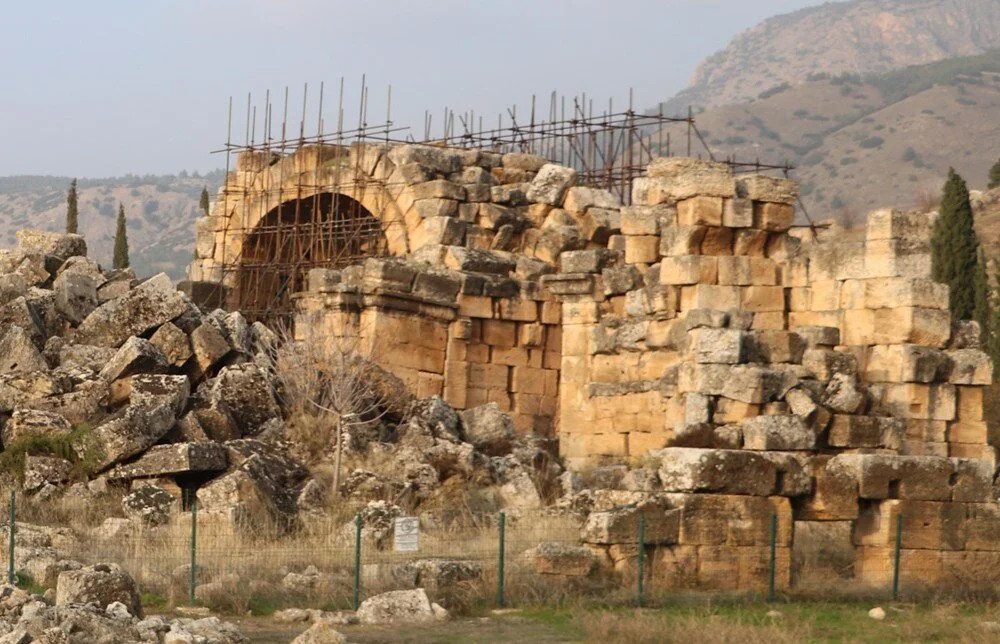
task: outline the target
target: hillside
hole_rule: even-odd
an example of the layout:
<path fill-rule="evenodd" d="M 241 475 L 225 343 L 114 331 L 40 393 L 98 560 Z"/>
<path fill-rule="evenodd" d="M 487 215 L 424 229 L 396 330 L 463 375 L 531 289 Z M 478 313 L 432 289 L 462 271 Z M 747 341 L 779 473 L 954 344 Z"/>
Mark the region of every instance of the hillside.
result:
<path fill-rule="evenodd" d="M 128 219 L 128 231 L 132 264 L 141 276 L 163 271 L 176 280 L 182 278 L 194 249 L 194 221 L 200 214 L 198 206 L 201 190 L 206 186 L 213 198 L 222 178 L 222 171 L 203 176 L 174 175 L 118 177 L 103 179 L 84 179 L 79 181 L 78 194 L 80 231 L 87 239 L 91 256 L 106 266 L 111 263 L 116 217 L 119 201 L 124 205 Z M 0 245 L 10 247 L 16 244 L 15 231 L 25 227 L 59 232 L 65 226 L 66 194 L 71 179 L 67 177 L 39 176 L 0 177 Z"/>
<path fill-rule="evenodd" d="M 887 205 L 909 207 L 936 195 L 949 167 L 954 166 L 974 188 L 983 188 L 988 170 L 1000 154 L 1000 49 L 983 55 L 955 59 L 864 77 L 850 75 L 831 77 L 821 73 L 800 84 L 767 92 L 761 97 L 745 103 L 710 108 L 697 117 L 697 123 L 717 158 L 734 157 L 742 160 L 787 161 L 797 168 L 794 176 L 803 182 L 803 199 L 814 219 L 838 216 L 846 223 L 854 223 L 870 209 Z M 683 127 L 668 128 L 674 140 L 683 138 Z"/>
<path fill-rule="evenodd" d="M 972 56 L 1000 46 L 1000 3 L 995 0 L 855 0 L 848 2 L 832 2 L 773 17 L 735 37 L 726 48 L 709 57 L 698 66 L 687 89 L 665 103 L 668 113 L 682 113 L 689 105 L 709 107 L 748 101 L 774 87 L 799 84 L 817 73 L 840 74 L 870 74 L 957 57 Z"/>

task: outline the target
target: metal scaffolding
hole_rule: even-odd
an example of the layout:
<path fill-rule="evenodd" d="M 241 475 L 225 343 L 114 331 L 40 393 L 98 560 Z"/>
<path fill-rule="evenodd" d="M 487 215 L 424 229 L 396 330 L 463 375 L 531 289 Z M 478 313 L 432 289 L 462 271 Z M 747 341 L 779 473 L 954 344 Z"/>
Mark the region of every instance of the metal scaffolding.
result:
<path fill-rule="evenodd" d="M 612 100 L 598 110 L 585 94 L 568 99 L 553 92 L 543 112 L 533 96 L 528 114 L 519 114 L 516 106 L 497 116 L 494 128 L 472 111 L 459 113 L 445 107 L 438 128 L 433 127 L 433 114 L 425 111 L 422 135 L 418 139 L 411 128 L 396 125 L 392 118 L 392 87 L 387 88 L 384 120 L 369 124 L 369 86 L 362 76 L 355 125 L 347 126 L 344 79 L 340 80 L 335 128 L 328 128 L 324 118 L 324 84 L 319 87 L 314 119 L 309 117 L 309 86 L 303 87 L 300 115 L 289 115 L 289 89 L 285 89 L 278 123 L 270 91 L 266 93 L 260 110 L 248 93 L 242 142 L 233 139 L 233 101 L 230 97 L 226 144 L 218 152 L 226 155 L 226 187 L 220 198 L 225 227 L 217 237 L 217 258 L 204 278 L 220 285 L 215 300 L 231 310 L 240 310 L 251 319 L 285 323 L 293 311 L 292 294 L 303 289 L 308 270 L 317 267 L 338 268 L 361 262 L 366 257 L 388 255 L 383 217 L 364 208 L 358 197 L 374 187 L 391 187 L 361 170 L 362 155 L 350 153 L 355 143 L 421 143 L 445 147 L 534 154 L 577 170 L 581 184 L 610 190 L 625 204 L 631 203 L 631 182 L 642 175 L 652 158 L 679 153 L 716 159 L 697 127 L 692 111 L 683 116 L 635 112 L 631 89 L 625 107 L 616 109 Z M 310 179 L 298 178 L 293 189 L 284 188 L 282 159 L 307 147 L 321 156 Z M 792 166 L 721 159 L 736 171 L 779 171 L 787 175 Z M 246 153 L 257 162 L 252 169 L 234 167 L 235 155 Z M 685 135 L 679 146 L 664 129 L 680 123 Z M 271 184 L 262 183 L 259 175 L 278 163 L 278 176 Z M 230 208 L 238 204 L 243 210 L 238 213 Z M 237 250 L 225 246 L 236 243 Z"/>

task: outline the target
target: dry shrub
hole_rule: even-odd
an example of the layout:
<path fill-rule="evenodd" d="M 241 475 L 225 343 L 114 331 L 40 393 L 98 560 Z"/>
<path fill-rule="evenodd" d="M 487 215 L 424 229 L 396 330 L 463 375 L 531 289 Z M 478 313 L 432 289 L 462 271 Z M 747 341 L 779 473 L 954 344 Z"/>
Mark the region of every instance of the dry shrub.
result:
<path fill-rule="evenodd" d="M 708 610 L 691 615 L 669 615 L 638 611 L 614 611 L 582 612 L 575 618 L 585 631 L 587 642 L 628 642 L 632 644 L 676 642 L 686 644 L 694 642 L 704 642 L 744 644 L 774 644 L 803 642 L 811 638 L 812 630 L 809 624 L 800 622 L 780 623 L 749 618 L 736 619 L 720 616 Z"/>

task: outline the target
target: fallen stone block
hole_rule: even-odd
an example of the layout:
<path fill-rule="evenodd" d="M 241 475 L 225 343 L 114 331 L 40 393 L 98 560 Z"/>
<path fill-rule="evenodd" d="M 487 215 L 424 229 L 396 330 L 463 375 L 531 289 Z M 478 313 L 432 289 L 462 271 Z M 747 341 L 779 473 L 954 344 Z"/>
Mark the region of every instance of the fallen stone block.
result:
<path fill-rule="evenodd" d="M 560 542 L 542 542 L 532 552 L 536 574 L 575 577 L 587 577 L 596 569 L 598 562 L 597 558 L 589 548 Z"/>
<path fill-rule="evenodd" d="M 114 480 L 155 477 L 180 474 L 224 471 L 228 466 L 228 451 L 222 444 L 211 442 L 195 442 L 153 446 L 136 461 L 118 466 L 108 473 L 108 478 Z"/>
<path fill-rule="evenodd" d="M 116 564 L 97 564 L 82 569 L 65 571 L 59 574 L 56 589 L 56 597 L 55 602 L 57 606 L 66 606 L 70 604 L 79 604 L 96 603 L 102 610 L 114 602 L 120 602 L 126 606 L 131 614 L 138 617 L 143 615 L 140 598 L 135 581 Z"/>
<path fill-rule="evenodd" d="M 153 445 L 169 431 L 175 420 L 174 412 L 171 406 L 166 403 L 153 408 L 133 406 L 127 406 L 96 427 L 93 432 L 83 437 L 74 447 L 77 454 L 83 457 L 89 454 L 97 461 L 97 469 L 102 470 L 114 464 L 142 453 Z"/>
<path fill-rule="evenodd" d="M 31 409 L 16 409 L 4 425 L 0 434 L 4 446 L 9 447 L 18 442 L 33 438 L 41 438 L 68 435 L 72 429 L 70 422 L 61 414 Z"/>
<path fill-rule="evenodd" d="M 117 352 L 100 372 L 100 377 L 109 383 L 138 373 L 164 373 L 168 367 L 166 358 L 150 341 L 133 336 L 123 343 Z"/>
<path fill-rule="evenodd" d="M 640 516 L 645 516 L 645 544 L 667 544 L 676 543 L 680 510 L 670 507 L 665 503 L 652 500 L 633 505 L 620 507 L 605 511 L 593 512 L 589 515 L 581 531 L 581 542 L 595 544 L 614 544 L 637 543 Z"/>
<path fill-rule="evenodd" d="M 132 336 L 141 336 L 161 325 L 183 314 L 189 307 L 184 295 L 175 290 L 168 276 L 162 273 L 144 282 L 121 297 L 102 304 L 83 320 L 76 332 L 75 338 L 78 343 L 102 346 L 118 347 Z"/>
<path fill-rule="evenodd" d="M 24 373 L 47 370 L 47 365 L 42 355 L 37 348 L 31 336 L 20 326 L 10 326 L 0 341 L 0 373 Z"/>

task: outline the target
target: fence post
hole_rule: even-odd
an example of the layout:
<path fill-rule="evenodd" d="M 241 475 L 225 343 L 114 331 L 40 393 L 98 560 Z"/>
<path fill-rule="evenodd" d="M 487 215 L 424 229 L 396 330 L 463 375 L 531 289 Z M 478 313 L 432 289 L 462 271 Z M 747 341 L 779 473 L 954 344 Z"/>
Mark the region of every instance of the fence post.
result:
<path fill-rule="evenodd" d="M 15 555 L 15 543 L 16 503 L 16 493 L 13 489 L 10 494 L 10 512 L 9 535 L 9 549 L 8 554 L 9 558 L 8 573 L 8 583 L 12 584 L 16 584 L 15 565 L 14 559 Z"/>
<path fill-rule="evenodd" d="M 774 601 L 776 598 L 775 584 L 776 572 L 776 550 L 777 532 L 778 518 L 776 514 L 772 514 L 771 518 L 770 533 L 770 549 L 769 572 L 768 601 Z"/>
<path fill-rule="evenodd" d="M 360 603 L 361 558 L 362 516 L 358 513 L 355 519 L 355 558 L 354 575 L 353 598 L 353 606 L 354 610 L 358 610 Z"/>
<path fill-rule="evenodd" d="M 896 529 L 896 536 L 894 558 L 893 578 L 892 585 L 892 597 L 894 601 L 898 599 L 899 587 L 900 565 L 900 561 L 902 538 L 902 514 L 897 514 Z"/>
<path fill-rule="evenodd" d="M 505 563 L 505 513 L 500 511 L 498 524 L 499 532 L 498 561 L 498 574 L 497 603 L 499 608 L 503 608 L 505 601 L 504 595 L 505 575 L 504 569 Z"/>
<path fill-rule="evenodd" d="M 645 514 L 640 512 L 638 530 L 638 569 L 637 592 L 637 604 L 639 608 L 643 607 L 644 599 L 644 585 L 643 587 L 644 575 L 645 551 L 644 547 L 645 541 Z"/>
<path fill-rule="evenodd" d="M 197 564 L 197 500 L 195 496 L 191 505 L 191 528 L 190 551 L 189 597 L 189 601 L 190 605 L 194 606 L 196 602 Z"/>

